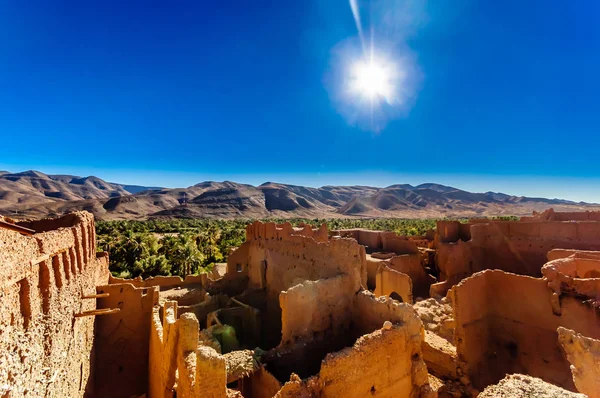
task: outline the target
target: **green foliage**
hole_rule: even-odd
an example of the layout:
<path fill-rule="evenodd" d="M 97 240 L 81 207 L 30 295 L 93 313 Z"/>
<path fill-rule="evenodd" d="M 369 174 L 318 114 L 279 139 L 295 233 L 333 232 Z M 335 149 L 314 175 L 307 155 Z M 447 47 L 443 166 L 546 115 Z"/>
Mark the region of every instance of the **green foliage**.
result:
<path fill-rule="evenodd" d="M 143 221 L 97 221 L 98 250 L 110 252 L 110 270 L 115 276 L 126 277 L 165 275 L 178 275 L 183 277 L 189 274 L 195 274 L 209 271 L 215 263 L 224 262 L 232 249 L 241 245 L 245 240 L 245 226 L 254 220 L 173 219 L 169 220 L 156 220 Z M 427 230 L 435 228 L 436 220 L 432 219 L 311 219 L 273 219 L 262 220 L 280 223 L 288 221 L 295 227 L 302 223 L 317 227 L 326 222 L 330 230 L 358 228 L 389 231 L 408 236 L 424 235 Z"/>
<path fill-rule="evenodd" d="M 178 275 L 183 277 L 189 274 L 195 274 L 209 271 L 215 263 L 224 261 L 231 250 L 244 242 L 246 221 L 231 221 L 187 219 L 177 220 L 121 221 L 97 222 L 98 250 L 109 251 L 111 272 L 116 276 L 125 277 L 146 277 L 158 275 Z"/>
<path fill-rule="evenodd" d="M 144 279 L 150 276 L 159 275 L 166 275 L 170 274 L 171 269 L 171 265 L 167 259 L 164 255 L 150 255 L 145 257 L 142 257 L 134 262 L 133 273 L 137 275 L 141 275 Z"/>

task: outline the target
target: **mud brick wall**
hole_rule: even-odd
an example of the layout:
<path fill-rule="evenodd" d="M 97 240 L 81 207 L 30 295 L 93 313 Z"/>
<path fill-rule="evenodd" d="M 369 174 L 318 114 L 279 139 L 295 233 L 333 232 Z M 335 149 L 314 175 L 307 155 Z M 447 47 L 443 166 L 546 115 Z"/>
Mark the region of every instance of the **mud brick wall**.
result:
<path fill-rule="evenodd" d="M 85 295 L 95 294 L 97 285 L 108 282 L 108 258 L 104 255 L 96 256 L 94 219 L 90 213 L 78 212 L 61 218 L 19 223 L 38 232 L 30 237 L 0 228 L 0 396 L 32 396 L 80 397 L 93 392 L 94 317 L 74 317 L 80 312 L 96 309 L 96 300 L 81 298 Z"/>

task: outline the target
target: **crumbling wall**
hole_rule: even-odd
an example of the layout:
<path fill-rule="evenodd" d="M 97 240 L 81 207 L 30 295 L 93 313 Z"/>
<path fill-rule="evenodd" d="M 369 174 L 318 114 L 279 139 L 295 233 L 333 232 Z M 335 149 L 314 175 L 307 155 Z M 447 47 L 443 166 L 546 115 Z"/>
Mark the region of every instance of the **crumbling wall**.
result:
<path fill-rule="evenodd" d="M 382 240 L 381 231 L 376 231 L 361 229 L 357 229 L 352 234 L 354 239 L 356 239 L 359 244 L 368 247 L 372 250 L 383 250 L 383 244 Z"/>
<path fill-rule="evenodd" d="M 193 313 L 198 320 L 201 328 L 207 328 L 207 318 L 208 314 L 226 306 L 229 300 L 227 296 L 223 295 L 219 295 L 211 296 L 209 296 L 199 303 L 187 306 L 177 306 L 177 316 L 179 317 L 185 313 Z"/>
<path fill-rule="evenodd" d="M 392 296 L 394 292 L 400 297 L 402 302 L 411 303 L 413 302 L 412 289 L 412 280 L 408 275 L 388 267 L 384 263 L 378 267 L 376 278 L 376 287 L 374 292 L 376 296 L 385 296 L 383 295 Z M 398 299 L 395 296 L 391 298 L 394 298 Z"/>
<path fill-rule="evenodd" d="M 488 269 L 497 269 L 522 275 L 541 277 L 541 268 L 546 261 L 546 254 L 555 248 L 583 250 L 600 250 L 600 222 L 594 221 L 568 222 L 528 220 L 530 221 L 497 221 L 477 222 L 470 224 L 470 240 L 463 242 L 467 235 L 460 231 L 463 225 L 453 221 L 438 221 L 438 233 L 436 237 L 436 264 L 440 271 L 440 282 L 432 287 L 431 292 L 432 296 L 443 296 L 449 288 L 471 274 Z"/>
<path fill-rule="evenodd" d="M 333 277 L 342 274 L 348 274 L 360 283 L 366 286 L 366 263 L 364 249 L 353 240 L 339 239 L 326 242 L 318 242 L 311 238 L 295 235 L 284 237 L 268 239 L 252 240 L 244 243 L 241 248 L 246 257 L 242 258 L 235 256 L 231 263 L 228 258 L 228 272 L 236 273 L 238 262 L 241 262 L 242 273 L 247 272 L 250 287 L 265 287 L 278 293 L 304 280 L 317 280 L 323 278 Z"/>
<path fill-rule="evenodd" d="M 265 289 L 265 307 L 261 315 L 263 338 L 261 346 L 268 349 L 280 344 L 282 327 L 281 320 L 282 315 L 279 300 L 280 293 L 300 283 L 322 279 L 333 278 L 339 275 L 349 275 L 354 286 L 366 286 L 367 278 L 365 249 L 352 239 L 335 239 L 325 242 L 317 242 L 314 238 L 286 233 L 285 228 L 278 230 L 274 224 L 253 223 L 254 231 L 264 231 L 266 238 L 250 239 L 228 258 L 228 271 L 226 279 L 231 275 L 247 279 L 248 287 L 254 289 Z"/>
<path fill-rule="evenodd" d="M 498 269 L 519 274 L 539 277 L 541 273 L 541 267 L 546 261 L 546 254 L 554 248 L 600 250 L 600 222 L 549 222 L 491 222 L 487 224 L 476 224 L 471 227 L 473 260 L 473 272 L 489 269 Z"/>
<path fill-rule="evenodd" d="M 225 398 L 227 394 L 227 375 L 225 359 L 212 348 L 199 345 L 199 326 L 198 321 L 193 314 L 188 313 L 181 316 L 177 322 L 178 332 L 177 355 L 177 365 L 179 376 L 177 387 L 177 397 L 187 398 L 204 397 Z"/>
<path fill-rule="evenodd" d="M 556 212 L 552 209 L 548 209 L 541 213 L 534 212 L 532 216 L 527 216 L 519 218 L 522 221 L 600 221 L 600 212 L 596 211 L 574 212 Z"/>
<path fill-rule="evenodd" d="M 558 342 L 557 329 L 560 325 L 597 339 L 600 335 L 600 324 L 594 309 L 583 299 L 566 295 L 560 299 L 560 311 L 557 315 L 552 291 L 545 280 L 498 271 L 487 270 L 476 274 L 455 286 L 450 294 L 455 312 L 455 339 L 460 365 L 478 388 L 497 382 L 507 373 L 526 373 L 562 387 L 573 390 L 574 386 L 569 373 L 569 364 L 564 357 Z"/>
<path fill-rule="evenodd" d="M 585 394 L 590 398 L 600 398 L 600 340 L 589 338 L 563 327 L 559 327 L 557 331 L 559 336 L 559 341 L 564 350 L 571 365 L 572 374 L 574 383 L 578 391 Z"/>
<path fill-rule="evenodd" d="M 319 375 L 319 383 L 322 387 L 319 397 L 336 397 L 359 398 L 371 396 L 419 397 L 428 387 L 427 369 L 422 359 L 421 348 L 422 335 L 418 333 L 413 333 L 410 327 L 401 324 L 393 326 L 388 330 L 380 329 L 359 338 L 353 346 L 327 356 L 323 361 Z"/>
<path fill-rule="evenodd" d="M 363 290 L 354 296 L 353 313 L 354 336 L 361 336 L 353 346 L 327 356 L 322 364 L 319 376 L 319 385 L 323 386 L 321 393 L 323 397 L 361 397 L 373 395 L 414 397 L 427 396 L 429 389 L 426 366 L 423 361 L 421 346 L 423 339 L 423 328 L 422 323 L 410 305 L 405 303 L 400 303 L 387 297 L 376 298 L 372 293 Z M 382 329 L 387 320 L 387 326 Z"/>
<path fill-rule="evenodd" d="M 460 377 L 457 372 L 457 357 L 456 348 L 446 340 L 434 333 L 426 330 L 425 333 L 425 337 L 422 346 L 423 357 L 429 372 L 437 377 L 447 380 L 458 380 Z"/>
<path fill-rule="evenodd" d="M 184 313 L 177 319 L 178 308 L 176 301 L 165 302 L 161 322 L 161 309 L 158 305 L 153 307 L 149 344 L 149 358 L 147 372 L 149 372 L 148 385 L 148 398 L 169 398 L 174 396 L 191 398 L 196 397 L 206 397 L 225 398 L 227 394 L 227 371 L 225 358 L 212 348 L 200 344 L 199 335 L 200 325 L 194 313 Z M 102 396 L 116 396 L 110 394 Z"/>
<path fill-rule="evenodd" d="M 460 222 L 458 221 L 441 220 L 436 222 L 436 227 L 438 240 L 443 243 L 447 243 L 454 242 L 458 241 L 460 237 Z"/>
<path fill-rule="evenodd" d="M 382 244 L 382 248 L 384 252 L 391 252 L 397 254 L 411 254 L 418 253 L 418 247 L 416 243 L 408 238 L 403 236 L 400 236 L 393 232 L 380 232 Z"/>
<path fill-rule="evenodd" d="M 574 256 L 572 257 L 579 258 L 600 259 L 600 252 L 598 251 L 579 250 L 573 249 L 562 249 L 553 249 L 547 253 L 547 260 L 550 261 L 554 260 Z"/>
<path fill-rule="evenodd" d="M 360 287 L 347 275 L 339 275 L 332 278 L 315 281 L 306 281 L 291 288 L 281 293 L 279 297 L 282 314 L 282 333 L 281 344 L 292 344 L 299 340 L 309 340 L 320 334 L 330 334 L 334 336 L 344 333 L 348 333 L 351 325 L 351 308 L 354 294 Z"/>
<path fill-rule="evenodd" d="M 151 398 L 172 398 L 174 395 L 174 387 L 176 379 L 177 361 L 178 328 L 177 325 L 177 302 L 167 302 L 164 307 L 162 321 L 159 313 L 160 307 L 156 306 L 153 308 L 152 319 L 149 343 L 149 363 L 148 396 Z"/>
<path fill-rule="evenodd" d="M 187 275 L 184 280 L 179 276 L 157 276 L 144 279 L 138 276 L 137 278 L 127 279 L 115 277 L 111 275 L 109 279 L 109 284 L 120 284 L 127 283 L 139 288 L 159 287 L 161 290 L 170 288 L 181 287 L 192 285 L 196 285 L 207 286 L 208 274 L 200 274 L 198 275 Z"/>
<path fill-rule="evenodd" d="M 450 287 L 466 277 L 470 276 L 473 272 L 473 256 L 471 250 L 471 242 L 458 241 L 454 243 L 438 243 L 436 246 L 435 263 L 439 270 L 439 279 L 446 287 L 445 289 L 441 288 L 432 287 L 440 296 L 444 296 L 446 292 Z"/>
<path fill-rule="evenodd" d="M 410 305 L 385 297 L 376 298 L 370 291 L 363 290 L 353 295 L 351 305 L 352 327 L 351 332 L 341 335 L 350 343 L 344 347 L 338 348 L 336 340 L 329 343 L 329 352 L 314 371 L 301 375 L 308 380 L 302 381 L 292 374 L 289 382 L 284 385 L 275 397 L 357 397 L 374 396 L 429 397 L 432 392 L 428 383 L 428 376 L 422 353 L 423 329 L 422 323 Z M 268 368 L 277 371 L 282 370 L 278 367 L 277 357 L 285 365 L 281 358 L 296 358 L 296 354 L 307 356 L 315 351 L 309 348 L 315 340 L 290 346 L 291 354 L 278 348 L 274 354 L 275 362 L 267 364 Z M 302 346 L 309 346 L 308 351 L 302 351 Z"/>
<path fill-rule="evenodd" d="M 407 325 L 410 329 L 410 334 L 421 333 L 422 323 L 410 304 L 402 303 L 385 296 L 377 297 L 372 293 L 364 290 L 355 295 L 354 303 L 352 307 L 353 311 L 353 322 L 355 338 L 372 332 L 381 327 L 385 321 Z"/>
<path fill-rule="evenodd" d="M 377 271 L 382 264 L 385 263 L 385 259 L 379 258 L 379 256 L 374 256 L 366 253 L 367 280 L 367 285 L 366 287 L 370 290 L 374 290 L 376 287 L 376 281 Z M 392 258 L 393 254 L 388 255 L 390 256 L 386 256 L 387 259 Z"/>
<path fill-rule="evenodd" d="M 319 242 L 327 242 L 329 236 L 327 226 L 324 222 L 318 229 L 314 229 L 309 225 L 304 225 L 299 228 L 293 228 L 291 224 L 288 222 L 282 224 L 268 223 L 263 223 L 259 221 L 255 221 L 255 222 L 246 226 L 246 241 L 258 239 L 283 239 L 292 235 L 309 237 Z"/>
<path fill-rule="evenodd" d="M 95 335 L 96 357 L 96 370 L 95 387 L 96 395 L 117 398 L 143 394 L 147 391 L 148 385 L 149 353 L 153 306 L 158 303 L 158 288 L 137 288 L 130 284 L 110 284 L 96 287 L 99 294 L 108 293 L 108 297 L 98 298 L 98 308 L 120 308 L 119 312 L 112 315 L 100 317 L 96 320 Z"/>
<path fill-rule="evenodd" d="M 423 237 L 411 237 L 401 236 L 393 232 L 361 229 L 349 229 L 336 231 L 340 237 L 353 238 L 361 245 L 365 246 L 369 253 L 374 252 L 385 252 L 394 253 L 399 255 L 417 253 L 419 245 L 428 246 Z"/>
<path fill-rule="evenodd" d="M 312 377 L 306 380 L 302 380 L 298 375 L 292 374 L 289 381 L 285 383 L 277 393 L 274 398 L 295 398 L 299 397 L 306 398 L 317 398 L 319 393 L 318 377 Z"/>
<path fill-rule="evenodd" d="M 590 258 L 583 258 L 573 255 L 570 257 L 557 259 L 548 262 L 542 268 L 542 273 L 548 282 L 548 286 L 555 292 L 556 296 L 566 293 L 572 295 L 589 297 L 597 303 L 600 299 L 600 259 Z M 600 256 L 600 252 L 587 252 L 586 257 L 591 253 L 595 253 Z"/>
<path fill-rule="evenodd" d="M 416 297 L 427 297 L 429 293 L 430 287 L 434 279 L 427 274 L 421 262 L 421 257 L 419 253 L 412 254 L 407 254 L 395 256 L 389 259 L 387 262 L 390 268 L 407 275 L 411 278 L 413 292 Z"/>
<path fill-rule="evenodd" d="M 96 255 L 95 248 L 93 215 L 80 211 L 61 218 L 21 223 L 40 232 L 30 236 L 22 236 L 16 232 L 0 229 L 0 330 L 0 396 L 59 396 L 80 397 L 93 392 L 92 359 L 94 355 L 94 318 L 90 316 L 75 317 L 85 311 L 95 310 L 96 300 L 83 297 L 95 293 L 95 285 L 108 281 L 108 264 L 106 255 Z"/>

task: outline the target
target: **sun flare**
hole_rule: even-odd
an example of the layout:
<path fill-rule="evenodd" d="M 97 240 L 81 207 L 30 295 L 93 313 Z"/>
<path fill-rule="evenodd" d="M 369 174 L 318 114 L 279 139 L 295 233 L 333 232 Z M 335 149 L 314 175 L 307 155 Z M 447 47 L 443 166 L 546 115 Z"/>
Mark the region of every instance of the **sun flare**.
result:
<path fill-rule="evenodd" d="M 392 70 L 389 64 L 373 59 L 360 61 L 353 65 L 352 72 L 352 90 L 372 100 L 376 99 L 380 97 L 384 99 L 389 100 L 393 93 L 394 89 Z"/>

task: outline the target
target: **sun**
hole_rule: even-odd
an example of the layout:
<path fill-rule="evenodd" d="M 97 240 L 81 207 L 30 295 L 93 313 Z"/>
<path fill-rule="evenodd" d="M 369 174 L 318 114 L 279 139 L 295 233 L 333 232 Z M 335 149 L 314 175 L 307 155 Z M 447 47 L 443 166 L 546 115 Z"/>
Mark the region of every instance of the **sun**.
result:
<path fill-rule="evenodd" d="M 362 60 L 354 64 L 352 68 L 351 85 L 352 90 L 366 97 L 372 101 L 380 97 L 384 99 L 389 100 L 393 93 L 394 89 L 392 70 L 389 64 L 372 58 L 367 60 Z"/>

